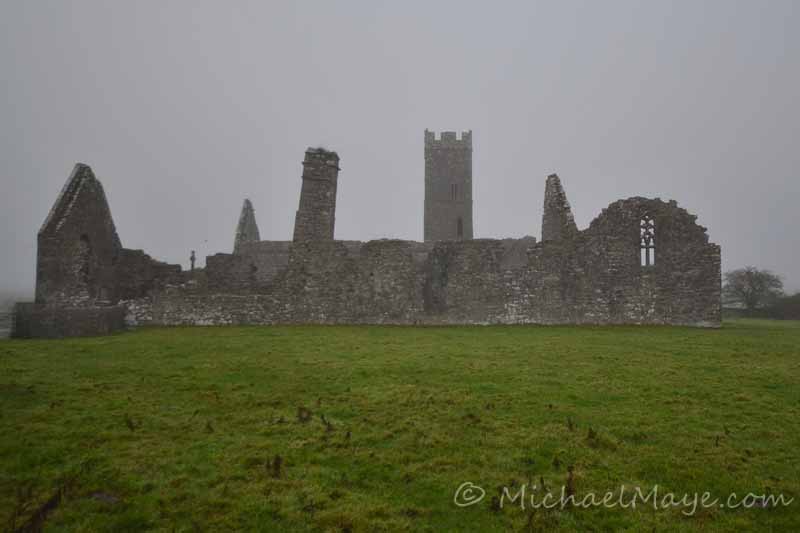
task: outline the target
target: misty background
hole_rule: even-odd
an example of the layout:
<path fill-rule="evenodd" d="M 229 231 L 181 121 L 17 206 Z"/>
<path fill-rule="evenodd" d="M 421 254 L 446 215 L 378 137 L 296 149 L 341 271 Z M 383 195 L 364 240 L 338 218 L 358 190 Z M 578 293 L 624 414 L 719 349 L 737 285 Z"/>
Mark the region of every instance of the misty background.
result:
<path fill-rule="evenodd" d="M 750 264 L 782 274 L 788 290 L 800 289 L 797 236 L 800 165 L 798 96 L 800 92 L 800 1 L 475 2 L 413 1 L 265 2 L 0 0 L 0 66 L 3 77 L 0 115 L 0 291 L 32 294 L 35 278 L 36 234 L 76 162 L 89 163 L 104 186 L 122 244 L 186 268 L 194 248 L 203 267 L 206 255 L 231 251 L 243 198 L 253 200 L 262 240 L 290 240 L 299 197 L 303 154 L 306 147 L 323 145 L 341 156 L 335 233 L 337 239 L 423 238 L 423 130 L 472 130 L 475 238 L 540 236 L 545 176 L 559 173 L 581 230 L 614 200 L 638 195 L 674 200 L 694 214 L 722 249 L 723 271 Z"/>

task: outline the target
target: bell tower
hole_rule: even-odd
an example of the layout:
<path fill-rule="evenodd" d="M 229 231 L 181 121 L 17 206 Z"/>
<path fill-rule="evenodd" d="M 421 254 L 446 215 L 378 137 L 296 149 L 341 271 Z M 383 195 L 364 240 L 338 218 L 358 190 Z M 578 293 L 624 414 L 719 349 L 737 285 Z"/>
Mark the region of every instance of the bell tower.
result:
<path fill-rule="evenodd" d="M 424 217 L 424 241 L 453 240 L 471 240 L 473 236 L 472 195 L 472 131 L 462 132 L 460 140 L 455 132 L 443 132 L 438 140 L 435 133 L 425 129 L 425 194 Z"/>

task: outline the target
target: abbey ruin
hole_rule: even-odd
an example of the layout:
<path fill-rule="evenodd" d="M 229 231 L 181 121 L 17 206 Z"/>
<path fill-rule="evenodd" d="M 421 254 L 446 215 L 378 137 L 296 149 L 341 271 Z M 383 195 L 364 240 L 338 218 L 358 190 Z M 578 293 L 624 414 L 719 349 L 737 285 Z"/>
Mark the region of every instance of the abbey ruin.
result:
<path fill-rule="evenodd" d="M 425 130 L 424 241 L 378 240 L 365 242 L 334 239 L 339 157 L 335 152 L 309 147 L 304 156 L 299 200 L 292 241 L 261 241 L 252 202 L 245 200 L 232 243 L 233 252 L 208 256 L 205 268 L 187 270 L 155 260 L 142 251 L 122 247 L 102 185 L 87 165 L 77 164 L 39 232 L 35 302 L 16 305 L 13 334 L 18 337 L 51 337 L 100 334 L 139 325 L 289 324 L 663 324 L 715 327 L 720 325 L 720 250 L 692 215 L 672 201 L 634 197 L 612 203 L 583 230 L 578 229 L 558 175 L 546 178 L 541 239 L 473 239 L 472 132 L 435 134 Z"/>

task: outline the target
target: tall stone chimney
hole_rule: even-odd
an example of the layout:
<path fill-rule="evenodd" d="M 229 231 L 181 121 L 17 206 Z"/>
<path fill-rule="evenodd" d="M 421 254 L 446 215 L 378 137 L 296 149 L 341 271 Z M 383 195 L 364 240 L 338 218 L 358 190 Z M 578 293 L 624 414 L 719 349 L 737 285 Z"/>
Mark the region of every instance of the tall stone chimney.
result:
<path fill-rule="evenodd" d="M 336 197 L 339 166 L 339 158 L 336 152 L 328 151 L 322 148 L 309 148 L 305 153 L 305 158 L 303 162 L 302 186 L 299 205 L 296 215 L 293 241 L 316 241 L 333 240 L 334 236 Z"/>

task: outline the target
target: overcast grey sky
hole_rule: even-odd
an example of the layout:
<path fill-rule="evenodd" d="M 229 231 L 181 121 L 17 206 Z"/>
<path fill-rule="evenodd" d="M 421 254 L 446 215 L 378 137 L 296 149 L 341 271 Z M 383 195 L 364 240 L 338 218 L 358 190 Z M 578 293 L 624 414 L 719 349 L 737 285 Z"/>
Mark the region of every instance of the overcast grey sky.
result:
<path fill-rule="evenodd" d="M 277 2 L 0 0 L 0 177 L 0 288 L 34 286 L 36 233 L 76 161 L 89 163 L 104 185 L 123 246 L 143 249 L 157 259 L 187 264 L 191 248 L 201 256 L 230 251 L 243 198 L 252 198 L 262 239 L 290 240 L 299 196 L 302 157 L 306 146 L 325 145 L 341 156 L 335 238 L 363 240 L 386 237 L 422 240 L 423 207 L 423 130 L 473 130 L 475 237 L 539 236 L 545 176 L 555 171 L 560 175 L 581 229 L 614 200 L 638 195 L 674 199 L 695 214 L 722 249 L 724 270 L 750 264 L 782 273 L 790 289 L 799 289 L 800 111 L 800 1 L 658 1 L 524 2 L 363 1 Z"/>

